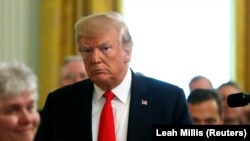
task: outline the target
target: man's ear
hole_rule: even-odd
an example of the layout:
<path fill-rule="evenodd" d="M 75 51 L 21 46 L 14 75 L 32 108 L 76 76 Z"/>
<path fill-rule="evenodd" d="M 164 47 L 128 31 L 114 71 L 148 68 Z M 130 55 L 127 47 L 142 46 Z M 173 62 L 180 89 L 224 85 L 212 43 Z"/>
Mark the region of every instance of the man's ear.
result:
<path fill-rule="evenodd" d="M 124 49 L 124 62 L 129 62 L 131 57 L 132 52 L 132 48 L 128 46 L 127 45 Z"/>

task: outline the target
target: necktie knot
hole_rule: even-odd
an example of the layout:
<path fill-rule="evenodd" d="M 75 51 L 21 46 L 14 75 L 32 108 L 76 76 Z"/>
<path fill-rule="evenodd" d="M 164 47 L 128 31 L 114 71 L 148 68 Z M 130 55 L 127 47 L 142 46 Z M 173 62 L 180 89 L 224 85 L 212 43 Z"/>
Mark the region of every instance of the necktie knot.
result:
<path fill-rule="evenodd" d="M 114 97 L 115 96 L 113 92 L 109 90 L 110 91 L 106 91 L 103 95 L 106 99 L 107 101 L 111 101 Z"/>

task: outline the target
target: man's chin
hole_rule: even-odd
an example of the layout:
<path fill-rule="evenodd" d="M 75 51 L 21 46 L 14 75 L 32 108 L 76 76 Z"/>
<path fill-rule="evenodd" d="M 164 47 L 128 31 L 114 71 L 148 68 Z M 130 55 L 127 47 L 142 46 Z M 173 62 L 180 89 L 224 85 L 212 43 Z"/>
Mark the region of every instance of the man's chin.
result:
<path fill-rule="evenodd" d="M 95 76 L 91 78 L 92 81 L 96 83 L 103 83 L 107 82 L 108 78 L 107 75 L 103 74 L 97 74 L 99 75 L 95 75 Z"/>

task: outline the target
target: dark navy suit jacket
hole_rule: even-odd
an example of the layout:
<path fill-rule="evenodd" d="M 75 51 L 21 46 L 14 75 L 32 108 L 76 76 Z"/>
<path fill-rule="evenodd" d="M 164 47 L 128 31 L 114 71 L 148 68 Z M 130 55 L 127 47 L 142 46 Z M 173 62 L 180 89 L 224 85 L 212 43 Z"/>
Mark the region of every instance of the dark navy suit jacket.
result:
<path fill-rule="evenodd" d="M 131 98 L 130 105 L 127 137 L 127 141 L 151 141 L 151 133 L 152 135 L 151 127 L 156 124 L 169 125 L 179 125 L 192 124 L 192 122 L 188 111 L 186 98 L 182 89 L 174 85 L 162 81 L 135 74 L 132 70 Z M 51 92 L 48 96 L 43 110 L 40 127 L 37 136 L 38 141 L 92 141 L 92 128 L 91 124 L 92 104 L 93 91 L 94 87 L 92 82 L 88 79 L 87 79 L 68 86 L 63 87 Z M 142 100 L 147 102 L 147 104 L 142 104 Z"/>

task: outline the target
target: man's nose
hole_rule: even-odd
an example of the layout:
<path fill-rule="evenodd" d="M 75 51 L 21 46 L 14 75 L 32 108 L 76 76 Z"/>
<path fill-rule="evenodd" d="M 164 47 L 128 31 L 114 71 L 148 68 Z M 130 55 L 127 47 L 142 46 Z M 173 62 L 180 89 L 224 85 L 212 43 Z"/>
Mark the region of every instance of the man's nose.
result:
<path fill-rule="evenodd" d="M 94 62 L 94 63 L 99 61 L 100 56 L 100 52 L 99 49 L 94 49 L 92 54 L 91 57 L 92 62 Z"/>

